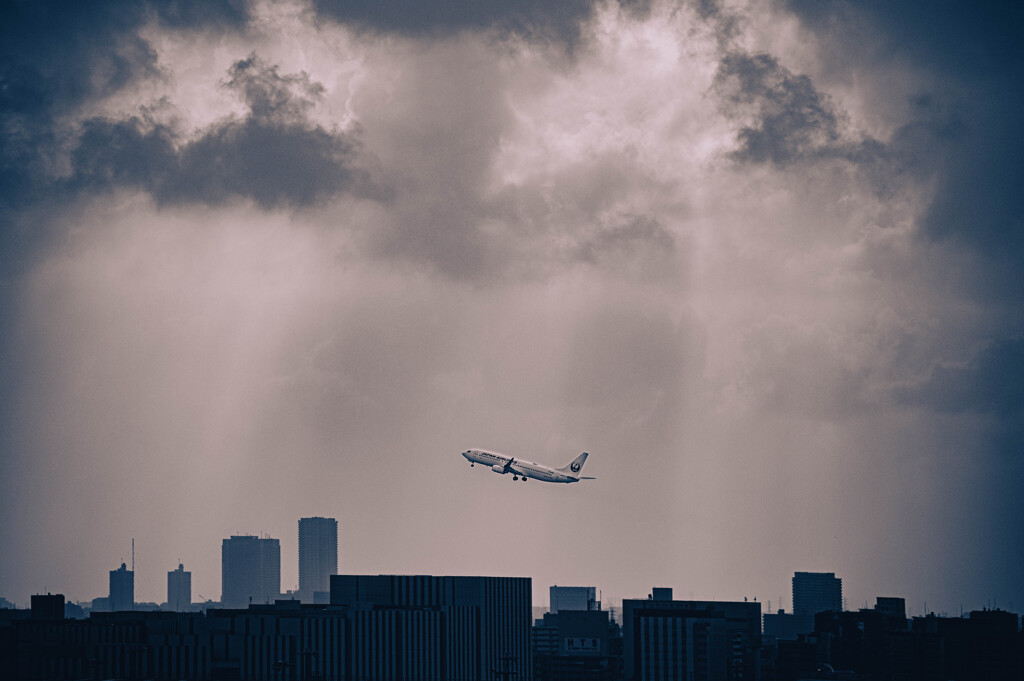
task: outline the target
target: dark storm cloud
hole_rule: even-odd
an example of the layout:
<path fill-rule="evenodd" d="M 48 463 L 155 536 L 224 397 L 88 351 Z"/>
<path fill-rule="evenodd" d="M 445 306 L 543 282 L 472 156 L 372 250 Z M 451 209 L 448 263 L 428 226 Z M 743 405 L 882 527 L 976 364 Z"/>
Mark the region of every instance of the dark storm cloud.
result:
<path fill-rule="evenodd" d="M 403 0 L 313 0 L 314 7 L 319 14 L 341 22 L 379 31 L 396 32 L 408 35 L 444 35 L 468 29 L 493 29 L 505 34 L 514 35 L 533 41 L 558 42 L 571 47 L 580 41 L 581 25 L 591 17 L 597 4 L 594 0 L 565 0 L 561 2 L 549 2 L 545 0 L 507 0 L 503 2 L 472 0 L 441 0 L 433 2 L 407 2 Z M 641 13 L 649 3 L 643 0 L 622 0 L 621 5 Z"/>
<path fill-rule="evenodd" d="M 0 200 L 5 206 L 20 205 L 36 200 L 47 185 L 45 181 L 59 135 L 54 127 L 57 118 L 92 100 L 115 93 L 141 77 L 152 76 L 158 72 L 156 53 L 136 31 L 149 21 L 177 29 L 214 28 L 224 30 L 242 28 L 249 19 L 245 3 L 229 0 L 217 1 L 185 0 L 149 3 L 126 0 L 113 0 L 105 2 L 8 2 L 0 8 L 0 167 Z"/>
<path fill-rule="evenodd" d="M 308 113 L 322 93 L 322 87 L 304 74 L 281 75 L 276 67 L 251 56 L 232 65 L 225 87 L 235 92 L 251 109 L 246 118 L 230 118 L 213 125 L 197 138 L 179 146 L 173 129 L 136 117 L 126 120 L 91 119 L 85 122 L 82 134 L 71 156 L 73 174 L 64 184 L 74 189 L 91 191 L 121 187 L 138 188 L 150 193 L 161 203 L 197 202 L 215 205 L 239 197 L 251 199 L 263 207 L 307 206 L 342 191 L 367 189 L 369 181 L 366 173 L 355 168 L 360 147 L 352 137 L 310 123 Z"/>
<path fill-rule="evenodd" d="M 994 419 L 988 433 L 994 450 L 1018 458 L 1024 450 L 1024 338 L 996 341 L 986 347 L 962 366 L 939 365 L 934 367 L 930 377 L 920 385 L 903 389 L 897 393 L 897 398 L 905 404 L 924 407 L 948 414 L 978 414 Z"/>
<path fill-rule="evenodd" d="M 808 76 L 795 74 L 780 64 L 776 58 L 767 54 L 751 55 L 733 52 L 722 57 L 713 85 L 728 115 L 748 121 L 737 133 L 738 148 L 730 154 L 736 161 L 754 163 L 771 163 L 778 166 L 785 166 L 805 159 L 856 154 L 858 150 L 842 141 L 842 116 L 828 96 L 818 91 Z"/>
<path fill-rule="evenodd" d="M 927 237 L 977 250 L 989 263 L 975 273 L 988 294 L 1024 291 L 1020 263 L 1024 256 L 1024 222 L 1020 217 L 1018 178 L 1024 177 L 1024 133 L 1019 122 L 1024 103 L 1021 69 L 1024 64 L 1024 5 L 993 0 L 981 2 L 913 2 L 889 3 L 873 0 L 854 4 L 837 1 L 790 0 L 785 4 L 820 38 L 834 71 L 845 71 L 902 59 L 936 76 L 931 85 L 924 85 L 911 104 L 921 116 L 917 128 L 929 132 L 918 139 L 930 147 L 926 152 L 934 175 L 935 197 L 923 221 Z M 923 147 L 905 147 L 901 150 L 921 155 Z"/>
<path fill-rule="evenodd" d="M 1020 418 L 1024 413 L 1024 339 L 1016 338 L 993 343 L 982 350 L 962 366 L 939 365 L 935 367 L 927 381 L 918 386 L 900 391 L 899 396 L 905 403 L 925 405 L 942 412 L 957 413 L 969 411 L 986 414 L 993 414 L 1003 418 Z"/>

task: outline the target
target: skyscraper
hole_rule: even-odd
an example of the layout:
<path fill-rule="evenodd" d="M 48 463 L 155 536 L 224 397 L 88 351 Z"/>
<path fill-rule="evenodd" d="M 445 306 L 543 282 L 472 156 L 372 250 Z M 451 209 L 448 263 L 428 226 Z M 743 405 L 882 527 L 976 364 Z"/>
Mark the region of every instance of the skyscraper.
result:
<path fill-rule="evenodd" d="M 180 562 L 176 570 L 168 572 L 167 591 L 167 609 L 174 611 L 180 611 L 189 609 L 191 602 L 191 572 L 185 570 Z"/>
<path fill-rule="evenodd" d="M 246 535 L 231 537 L 222 541 L 222 605 L 231 608 L 244 608 L 251 604 L 263 604 L 272 603 L 280 594 L 280 544 L 278 539 Z"/>
<path fill-rule="evenodd" d="M 337 535 L 337 520 L 333 518 L 317 517 L 309 517 L 298 520 L 298 557 L 299 591 L 301 599 L 308 602 L 329 602 L 330 576 L 337 574 L 338 564 Z"/>
<path fill-rule="evenodd" d="M 793 614 L 800 616 L 808 616 L 813 617 L 816 613 L 828 611 L 837 612 L 842 611 L 842 583 L 840 578 L 836 578 L 834 573 L 795 572 L 792 582 L 793 600 Z"/>
<path fill-rule="evenodd" d="M 134 572 L 128 569 L 123 561 L 119 569 L 109 571 L 109 606 L 111 611 L 125 611 L 134 609 Z"/>

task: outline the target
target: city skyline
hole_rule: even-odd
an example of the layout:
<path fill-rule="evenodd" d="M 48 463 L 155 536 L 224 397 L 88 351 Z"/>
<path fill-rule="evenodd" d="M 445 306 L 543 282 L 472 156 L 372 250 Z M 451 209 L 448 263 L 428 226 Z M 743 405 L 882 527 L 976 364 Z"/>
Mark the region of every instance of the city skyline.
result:
<path fill-rule="evenodd" d="M 905 595 L 876 593 L 859 603 L 849 604 L 843 594 L 843 579 L 834 572 L 808 572 L 795 570 L 788 580 L 791 590 L 787 596 L 779 595 L 775 600 L 746 595 L 728 598 L 694 598 L 694 592 L 684 584 L 669 583 L 652 586 L 657 591 L 687 590 L 685 600 L 728 601 L 759 603 L 762 614 L 774 614 L 783 611 L 789 614 L 801 614 L 797 600 L 803 599 L 803 614 L 813 620 L 813 614 L 817 609 L 808 605 L 816 602 L 840 603 L 839 611 L 855 611 L 892 598 L 905 603 L 907 617 L 933 615 L 954 617 L 975 610 L 1004 610 L 1015 613 L 1013 603 L 999 603 L 994 599 L 979 603 L 966 603 L 961 600 L 957 610 L 937 610 L 928 606 L 926 601 L 921 601 L 919 610 Z M 558 592 L 574 603 L 591 601 L 603 607 L 619 610 L 623 601 L 641 599 L 641 594 L 606 594 L 600 585 L 574 586 L 553 584 L 545 586 L 530 575 L 517 575 L 534 581 L 532 606 L 550 608 L 555 604 L 542 596 Z M 276 559 L 275 575 L 279 575 L 284 558 L 281 554 L 280 539 L 265 534 L 257 535 L 231 535 L 222 540 L 222 553 L 232 540 L 255 540 L 261 544 L 271 541 Z M 135 573 L 122 562 L 120 568 L 109 571 L 112 594 L 116 574 L 120 584 L 127 576 L 130 590 L 134 592 Z M 193 598 L 190 605 L 209 607 L 242 607 L 241 601 L 226 604 L 221 593 L 217 599 L 205 596 L 201 599 Z M 313 603 L 313 599 L 302 595 L 297 583 L 293 586 L 282 585 L 277 599 L 302 599 L 302 603 Z M 30 597 L 40 594 L 29 594 L 23 599 L 14 599 L 0 592 L 0 597 L 19 607 L 26 607 Z M 173 610 L 174 604 L 156 599 L 135 598 L 133 602 L 164 605 Z M 170 593 L 171 576 L 182 576 L 183 566 L 180 562 L 176 570 L 167 572 L 168 581 L 165 593 Z M 83 598 L 67 597 L 68 603 L 86 603 L 94 598 L 87 596 Z M 261 600 L 252 600 L 253 604 L 272 603 L 276 598 L 266 597 Z M 191 592 L 191 571 L 185 571 L 188 587 Z M 220 574 L 221 581 L 228 578 L 222 563 Z M 336 520 L 332 518 L 313 517 L 300 520 Z M 736 585 L 732 593 L 744 592 L 742 585 Z M 861 586 L 862 593 L 871 593 L 870 586 Z M 350 576 L 357 573 L 336 572 L 332 574 Z M 375 574 L 383 576 L 399 573 L 380 572 Z M 413 570 L 410 575 L 425 573 Z"/>
<path fill-rule="evenodd" d="M 389 0 L 101 0 L 4 2 L 0 15 L 0 595 L 19 601 L 57 587 L 73 600 L 106 595 L 110 573 L 134 551 L 136 599 L 160 602 L 173 567 L 188 566 L 195 600 L 220 595 L 222 539 L 245 531 L 281 540 L 281 589 L 299 585 L 295 518 L 322 516 L 340 521 L 344 573 L 529 575 L 536 584 L 600 584 L 607 601 L 670 584 L 683 599 L 789 601 L 793 571 L 836 572 L 850 606 L 903 595 L 910 612 L 1024 604 L 1024 278 L 1024 238 L 1015 177 L 1024 176 L 1022 11 L 1015 4 L 800 0 L 526 0 L 425 2 L 416 14 Z M 476 448 L 558 465 L 588 451 L 586 483 L 543 486 L 473 468 L 459 453 Z"/>

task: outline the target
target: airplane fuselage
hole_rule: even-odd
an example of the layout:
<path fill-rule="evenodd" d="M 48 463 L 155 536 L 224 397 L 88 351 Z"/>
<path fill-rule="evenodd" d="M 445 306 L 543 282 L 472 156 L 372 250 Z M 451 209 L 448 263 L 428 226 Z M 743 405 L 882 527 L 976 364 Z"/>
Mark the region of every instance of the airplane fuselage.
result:
<path fill-rule="evenodd" d="M 479 449 L 470 449 L 461 453 L 471 464 L 480 464 L 490 467 L 495 472 L 501 474 L 512 474 L 514 479 L 520 477 L 524 479 L 531 478 L 547 482 L 562 483 L 575 483 L 581 479 L 576 471 L 555 469 L 541 464 L 512 457 L 491 451 Z"/>

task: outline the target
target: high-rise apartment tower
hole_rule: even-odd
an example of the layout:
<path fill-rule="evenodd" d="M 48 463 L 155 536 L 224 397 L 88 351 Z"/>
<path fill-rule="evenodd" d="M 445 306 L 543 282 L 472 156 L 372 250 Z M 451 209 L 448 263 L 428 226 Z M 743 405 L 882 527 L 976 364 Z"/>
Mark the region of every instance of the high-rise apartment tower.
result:
<path fill-rule="evenodd" d="M 842 580 L 836 577 L 834 573 L 795 572 L 792 582 L 793 600 L 793 611 L 795 615 L 809 616 L 813 617 L 816 613 L 827 611 L 838 612 L 842 611 Z"/>
<path fill-rule="evenodd" d="M 225 608 L 245 608 L 252 604 L 270 604 L 280 596 L 280 544 L 278 539 L 245 535 L 231 537 L 222 541 L 222 603 Z"/>
<path fill-rule="evenodd" d="M 126 611 L 134 609 L 134 571 L 128 570 L 126 565 L 123 561 L 119 569 L 109 571 L 109 606 L 111 611 Z"/>
<path fill-rule="evenodd" d="M 167 609 L 178 612 L 190 609 L 191 603 L 191 572 L 185 570 L 180 562 L 176 570 L 168 572 L 167 591 Z"/>
<path fill-rule="evenodd" d="M 317 517 L 309 517 L 298 520 L 298 566 L 300 598 L 304 601 L 328 603 L 330 598 L 330 576 L 338 573 L 338 561 L 337 520 L 333 518 Z"/>

